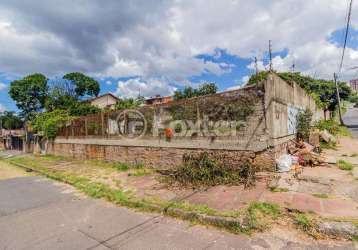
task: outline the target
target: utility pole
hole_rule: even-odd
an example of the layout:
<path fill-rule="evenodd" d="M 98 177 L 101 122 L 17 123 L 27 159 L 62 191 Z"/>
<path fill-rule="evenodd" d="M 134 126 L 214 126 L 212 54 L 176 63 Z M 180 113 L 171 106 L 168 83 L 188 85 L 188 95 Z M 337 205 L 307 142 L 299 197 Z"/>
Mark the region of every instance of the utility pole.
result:
<path fill-rule="evenodd" d="M 273 41 L 269 40 L 269 58 L 270 60 L 269 69 L 271 73 L 273 71 L 272 58 L 272 42 Z"/>
<path fill-rule="evenodd" d="M 258 85 L 258 80 L 259 82 L 258 76 L 258 72 L 259 74 L 258 69 L 258 64 L 257 57 L 255 57 L 255 69 L 256 73 L 255 71 L 256 77 L 256 88 Z"/>
<path fill-rule="evenodd" d="M 341 126 L 342 125 L 344 125 L 342 117 L 341 109 L 340 100 L 339 87 L 338 89 L 337 76 L 335 72 L 334 74 L 334 81 L 336 89 L 336 93 L 338 105 L 339 118 Z"/>

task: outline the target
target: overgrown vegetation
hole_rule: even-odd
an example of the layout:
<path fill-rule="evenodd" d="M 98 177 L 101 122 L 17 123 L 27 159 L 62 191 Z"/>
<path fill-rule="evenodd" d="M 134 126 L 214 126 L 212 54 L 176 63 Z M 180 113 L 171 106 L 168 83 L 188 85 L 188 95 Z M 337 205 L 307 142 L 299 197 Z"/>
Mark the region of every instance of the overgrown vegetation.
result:
<path fill-rule="evenodd" d="M 275 219 L 276 221 L 281 214 L 280 207 L 276 204 L 269 203 L 265 202 L 255 202 L 251 203 L 246 212 L 247 224 L 247 229 L 252 230 L 263 231 L 267 229 L 272 224 Z"/>
<path fill-rule="evenodd" d="M 351 132 L 350 131 L 347 127 L 343 126 L 340 125 L 339 122 L 334 119 L 329 119 L 331 120 L 321 120 L 316 123 L 315 126 L 317 128 L 321 131 L 326 130 L 331 134 L 335 136 L 339 135 L 342 136 L 351 136 Z"/>
<path fill-rule="evenodd" d="M 44 137 L 50 139 L 54 139 L 56 136 L 59 129 L 69 121 L 71 121 L 74 117 L 70 115 L 68 111 L 64 110 L 55 110 L 51 112 L 39 113 L 31 123 L 32 128 L 35 132 L 42 133 Z"/>
<path fill-rule="evenodd" d="M 139 107 L 143 102 L 143 100 L 139 98 L 137 99 L 130 98 L 126 99 L 125 98 L 118 101 L 117 102 L 115 106 L 115 109 L 119 110 L 128 109 L 134 109 Z"/>
<path fill-rule="evenodd" d="M 204 83 L 196 89 L 189 86 L 185 87 L 182 91 L 180 90 L 175 91 L 174 94 L 174 100 L 186 99 L 189 98 L 206 95 L 211 94 L 213 94 L 217 92 L 218 88 L 215 83 Z"/>
<path fill-rule="evenodd" d="M 317 237 L 318 234 L 315 221 L 308 215 L 303 213 L 296 213 L 294 216 L 294 221 L 297 227 L 308 234 L 314 237 Z"/>
<path fill-rule="evenodd" d="M 0 124 L 2 124 L 2 128 L 7 129 L 19 129 L 23 127 L 24 123 L 22 119 L 17 115 L 16 116 L 15 112 L 3 111 L 5 112 L 0 112 Z"/>
<path fill-rule="evenodd" d="M 308 141 L 310 134 L 312 119 L 313 114 L 311 110 L 307 109 L 304 111 L 302 111 L 298 113 L 297 118 L 297 138 L 300 139 L 307 141 Z"/>
<path fill-rule="evenodd" d="M 164 180 L 170 183 L 196 188 L 204 186 L 227 185 L 232 185 L 243 184 L 248 187 L 255 184 L 255 169 L 250 162 L 245 162 L 240 169 L 235 169 L 227 167 L 217 160 L 209 156 L 210 155 L 206 152 L 196 155 L 184 155 L 182 165 L 175 168 L 173 170 L 161 171 L 161 173 L 165 175 Z"/>
<path fill-rule="evenodd" d="M 294 73 L 290 72 L 276 72 L 281 78 L 288 82 L 295 82 L 301 87 L 307 91 L 313 98 L 318 106 L 326 111 L 330 111 L 334 112 L 336 110 L 338 103 L 336 95 L 336 90 L 335 85 L 333 80 L 315 79 L 309 76 L 304 76 L 297 72 Z M 355 99 L 355 94 L 353 94 L 350 88 L 347 84 L 343 82 L 338 82 L 340 96 L 342 100 L 346 100 Z M 267 78 L 268 72 L 263 71 L 258 74 L 258 78 L 256 75 L 252 75 L 248 81 L 248 85 L 251 85 L 261 81 Z"/>
<path fill-rule="evenodd" d="M 34 132 L 39 132 L 43 134 L 48 138 L 54 138 L 60 126 L 64 125 L 68 121 L 72 120 L 76 116 L 80 116 L 98 113 L 102 110 L 93 106 L 87 102 L 82 102 L 83 98 L 98 96 L 100 89 L 99 83 L 95 79 L 78 72 L 74 72 L 65 75 L 61 78 L 47 79 L 43 74 L 35 74 L 27 76 L 22 79 L 11 82 L 10 87 L 9 94 L 15 102 L 17 106 L 20 110 L 20 114 L 24 121 L 31 123 L 35 130 Z"/>
<path fill-rule="evenodd" d="M 350 163 L 343 160 L 339 160 L 337 163 L 337 166 L 342 170 L 349 171 L 353 170 L 354 166 Z"/>

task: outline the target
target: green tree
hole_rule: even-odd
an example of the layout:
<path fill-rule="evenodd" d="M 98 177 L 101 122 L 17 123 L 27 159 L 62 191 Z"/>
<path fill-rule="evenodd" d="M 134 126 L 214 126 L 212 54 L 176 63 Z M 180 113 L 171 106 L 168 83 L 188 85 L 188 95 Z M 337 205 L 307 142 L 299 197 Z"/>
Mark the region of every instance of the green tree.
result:
<path fill-rule="evenodd" d="M 38 73 L 27 76 L 22 79 L 11 82 L 10 85 L 9 94 L 15 102 L 17 106 L 21 111 L 21 116 L 28 120 L 32 118 L 36 112 L 40 112 L 44 107 L 45 102 L 47 97 L 47 78 L 43 75 Z"/>
<path fill-rule="evenodd" d="M 67 109 L 70 115 L 73 116 L 82 116 L 99 113 L 99 112 L 103 111 L 101 109 L 95 106 L 94 106 L 87 102 L 73 102 Z"/>
<path fill-rule="evenodd" d="M 92 78 L 83 74 L 84 73 L 76 72 L 72 72 L 74 73 L 69 73 L 63 76 L 63 79 L 69 80 L 73 82 L 75 84 L 75 88 L 74 90 L 77 98 L 79 98 L 85 96 L 98 96 L 98 95 L 100 91 L 100 86 L 98 82 Z"/>
<path fill-rule="evenodd" d="M 4 112 L 0 114 L 0 123 L 4 129 L 18 129 L 23 127 L 23 120 L 18 116 L 17 116 L 15 112 L 4 111 Z"/>
<path fill-rule="evenodd" d="M 215 83 L 205 83 L 201 85 L 200 84 L 199 88 L 195 89 L 189 86 L 185 87 L 182 91 L 178 90 L 174 92 L 174 99 L 177 100 L 191 98 L 205 95 L 212 94 L 216 93 L 218 89 Z"/>
<path fill-rule="evenodd" d="M 118 101 L 117 102 L 115 106 L 115 109 L 119 110 L 126 109 L 133 109 L 138 107 L 142 104 L 142 100 L 140 99 L 129 98 L 127 99 L 121 99 Z"/>

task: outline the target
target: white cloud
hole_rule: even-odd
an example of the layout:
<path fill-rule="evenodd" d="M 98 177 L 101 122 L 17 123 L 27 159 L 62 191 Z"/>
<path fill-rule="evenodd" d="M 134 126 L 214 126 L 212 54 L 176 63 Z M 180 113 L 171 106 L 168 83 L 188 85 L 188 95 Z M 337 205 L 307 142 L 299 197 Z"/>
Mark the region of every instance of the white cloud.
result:
<path fill-rule="evenodd" d="M 130 98 L 135 98 L 140 95 L 146 97 L 151 97 L 159 94 L 163 96 L 174 94 L 172 93 L 177 89 L 174 87 L 169 85 L 166 81 L 158 79 L 154 79 L 144 80 L 140 78 L 135 78 L 125 81 L 119 81 L 117 87 L 115 94 L 121 97 Z"/>
<path fill-rule="evenodd" d="M 7 88 L 7 85 L 5 83 L 1 83 L 0 81 L 0 91 L 1 91 Z"/>
<path fill-rule="evenodd" d="M 274 1 L 260 0 L 245 1 L 241 0 L 174 0 L 162 1 L 150 0 L 146 1 L 134 0 L 130 1 L 108 0 L 104 3 L 97 1 L 76 2 L 63 0 L 60 7 L 55 0 L 49 0 L 43 3 L 3 0 L 0 4 L 0 68 L 7 73 L 22 74 L 41 72 L 48 74 L 58 74 L 71 71 L 83 71 L 99 77 L 141 77 L 141 79 L 166 79 L 177 84 L 185 81 L 189 78 L 207 72 L 220 75 L 231 70 L 233 65 L 206 61 L 196 57 L 201 54 L 212 54 L 217 60 L 221 55 L 219 48 L 226 50 L 229 54 L 244 58 L 261 57 L 258 68 L 263 69 L 262 56 L 267 49 L 269 39 L 273 40 L 273 51 L 289 50 L 285 58 L 274 57 L 274 68 L 287 71 L 295 58 L 296 69 L 305 72 L 328 78 L 337 70 L 341 49 L 326 40 L 333 31 L 343 28 L 347 4 L 341 0 L 311 0 L 308 5 L 307 0 L 278 0 Z M 345 64 L 345 68 L 356 63 L 358 50 L 348 49 Z M 352 15 L 352 26 L 358 28 L 358 15 Z M 355 2 L 352 13 L 358 13 L 358 3 Z M 343 75 L 348 78 L 354 72 Z"/>

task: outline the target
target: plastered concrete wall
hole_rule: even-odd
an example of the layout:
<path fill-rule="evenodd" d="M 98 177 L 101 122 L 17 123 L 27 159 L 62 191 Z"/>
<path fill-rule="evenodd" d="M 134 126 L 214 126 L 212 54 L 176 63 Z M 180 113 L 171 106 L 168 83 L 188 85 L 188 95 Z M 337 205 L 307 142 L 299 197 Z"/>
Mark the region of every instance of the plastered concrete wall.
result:
<path fill-rule="evenodd" d="M 80 159 L 94 159 L 125 162 L 126 163 L 143 163 L 148 166 L 167 168 L 181 164 L 183 155 L 204 152 L 219 154 L 225 154 L 224 161 L 229 161 L 233 164 L 243 164 L 247 159 L 261 168 L 274 169 L 275 165 L 275 159 L 286 152 L 287 146 L 295 135 L 291 131 L 290 125 L 294 119 L 292 111 L 310 108 L 314 113 L 314 120 L 323 118 L 323 112 L 317 108 L 313 99 L 301 88 L 296 84 L 287 83 L 277 76 L 273 74 L 259 86 L 199 98 L 194 101 L 205 101 L 205 98 L 220 98 L 250 95 L 254 96 L 255 100 L 251 114 L 245 118 L 244 126 L 240 127 L 235 136 L 221 136 L 213 138 L 208 136 L 188 137 L 179 137 L 168 140 L 164 137 L 150 134 L 135 140 L 118 137 L 109 133 L 99 136 L 94 135 L 80 136 L 69 135 L 57 137 L 55 141 L 49 144 L 47 152 L 51 154 L 68 156 Z M 159 105 L 152 107 L 156 116 L 153 120 L 156 127 L 157 118 L 164 116 L 167 105 Z M 182 101 L 173 105 L 185 105 L 187 101 Z"/>
<path fill-rule="evenodd" d="M 107 127 L 98 129 L 98 131 L 105 131 L 105 134 L 92 134 L 90 129 L 81 129 L 82 133 L 77 133 L 73 131 L 79 131 L 78 127 L 73 128 L 69 127 L 62 135 L 56 138 L 55 143 L 69 143 L 93 145 L 116 146 L 166 148 L 199 149 L 218 149 L 260 152 L 268 147 L 268 136 L 264 119 L 263 90 L 258 91 L 254 86 L 248 88 L 201 97 L 173 102 L 169 104 L 156 105 L 144 108 L 139 110 L 146 116 L 150 128 L 146 134 L 140 138 L 132 139 L 118 135 L 118 123 L 115 119 L 119 116 L 115 111 L 106 116 L 107 121 L 102 123 Z M 200 128 L 207 120 L 217 122 L 222 119 L 224 123 L 227 119 L 227 113 L 231 114 L 235 112 L 221 110 L 228 105 L 232 105 L 233 109 L 238 109 L 237 120 L 234 122 L 239 122 L 240 126 L 233 125 L 230 129 L 221 133 L 220 129 L 212 134 Z M 174 121 L 179 120 L 182 115 L 184 120 L 188 120 L 191 124 L 195 124 L 195 128 L 190 130 L 184 135 L 175 135 L 170 140 L 158 131 L 163 130 L 169 126 L 167 121 Z M 249 102 L 250 113 L 246 114 L 244 108 L 241 110 L 240 105 L 246 106 Z M 89 128 L 90 120 L 84 121 L 84 117 L 81 124 L 87 124 Z M 183 106 L 184 109 L 179 116 L 178 114 Z M 97 119 L 95 123 L 101 123 L 101 119 Z"/>
<path fill-rule="evenodd" d="M 268 144 L 273 145 L 278 145 L 286 141 L 295 136 L 294 129 L 296 121 L 296 115 L 299 110 L 304 110 L 308 107 L 313 113 L 313 120 L 317 121 L 324 118 L 324 112 L 316 106 L 314 99 L 303 89 L 298 84 L 286 82 L 275 74 L 270 74 L 267 80 L 263 82 L 265 90 L 265 103 L 267 127 L 271 142 Z"/>

